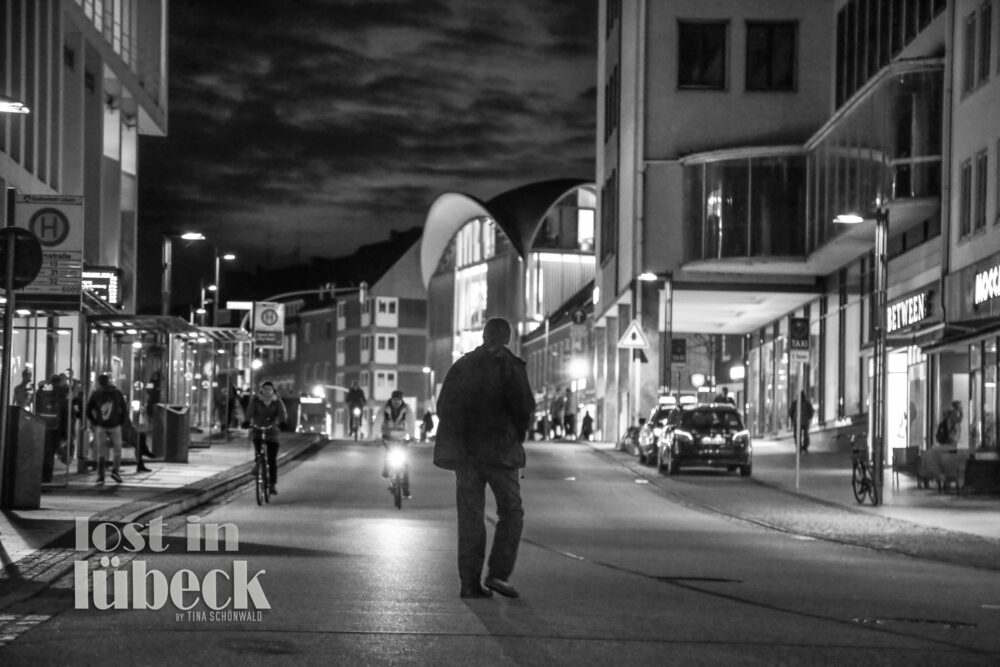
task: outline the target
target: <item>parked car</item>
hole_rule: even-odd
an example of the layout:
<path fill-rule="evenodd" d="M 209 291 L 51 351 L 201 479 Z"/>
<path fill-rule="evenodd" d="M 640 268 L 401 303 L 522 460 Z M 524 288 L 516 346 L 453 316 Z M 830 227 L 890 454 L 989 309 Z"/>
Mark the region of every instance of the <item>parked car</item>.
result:
<path fill-rule="evenodd" d="M 667 405 L 661 404 L 651 410 L 649 417 L 643 423 L 639 433 L 637 455 L 640 463 L 652 465 L 657 462 L 658 441 L 669 416 L 673 408 Z"/>
<path fill-rule="evenodd" d="M 657 458 L 659 470 L 667 469 L 668 474 L 676 474 L 682 467 L 708 467 L 725 468 L 731 471 L 739 470 L 741 475 L 745 477 L 752 475 L 752 446 L 749 432 L 745 427 L 739 412 L 735 407 L 727 404 L 710 404 L 704 405 L 673 408 L 659 440 Z"/>

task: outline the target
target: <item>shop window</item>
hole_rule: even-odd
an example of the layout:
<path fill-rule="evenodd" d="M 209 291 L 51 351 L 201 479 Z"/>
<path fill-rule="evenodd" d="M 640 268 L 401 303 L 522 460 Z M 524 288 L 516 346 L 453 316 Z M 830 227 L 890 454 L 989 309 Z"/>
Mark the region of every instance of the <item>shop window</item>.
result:
<path fill-rule="evenodd" d="M 678 23 L 678 87 L 682 89 L 706 89 L 721 90 L 725 88 L 726 82 L 727 33 L 728 27 L 727 22 L 687 22 L 683 21 Z"/>

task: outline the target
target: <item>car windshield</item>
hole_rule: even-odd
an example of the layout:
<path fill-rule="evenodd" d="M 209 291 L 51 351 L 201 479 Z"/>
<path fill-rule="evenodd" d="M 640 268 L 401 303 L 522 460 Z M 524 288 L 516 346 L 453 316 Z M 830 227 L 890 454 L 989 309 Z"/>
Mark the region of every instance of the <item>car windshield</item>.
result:
<path fill-rule="evenodd" d="M 721 428 L 738 430 L 743 428 L 740 415 L 734 411 L 724 410 L 694 410 L 683 414 L 681 420 L 681 427 L 695 430 L 715 428 Z"/>
<path fill-rule="evenodd" d="M 652 421 L 658 424 L 665 424 L 667 420 L 670 413 L 670 409 L 661 407 L 655 413 L 652 419 Z"/>

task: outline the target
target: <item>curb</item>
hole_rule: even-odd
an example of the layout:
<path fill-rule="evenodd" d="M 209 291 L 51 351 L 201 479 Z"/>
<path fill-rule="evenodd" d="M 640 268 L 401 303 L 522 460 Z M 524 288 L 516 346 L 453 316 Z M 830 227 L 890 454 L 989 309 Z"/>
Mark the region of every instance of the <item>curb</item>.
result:
<path fill-rule="evenodd" d="M 169 518 L 203 505 L 240 487 L 253 479 L 253 461 L 249 460 L 234 467 L 193 483 L 167 491 L 149 498 L 135 501 L 88 517 L 88 523 L 142 523 L 155 516 Z M 31 555 L 5 567 L 6 578 L 1 581 L 5 590 L 0 595 L 0 611 L 39 594 L 72 570 L 75 561 L 89 559 L 99 552 L 95 549 L 84 552 L 68 548 L 46 546 Z M 314 436 L 297 436 L 287 449 L 279 454 L 277 461 L 279 468 L 317 451 L 328 441 L 321 439 L 306 439 Z M 49 545 L 58 543 L 74 530 L 71 528 L 50 540 Z"/>

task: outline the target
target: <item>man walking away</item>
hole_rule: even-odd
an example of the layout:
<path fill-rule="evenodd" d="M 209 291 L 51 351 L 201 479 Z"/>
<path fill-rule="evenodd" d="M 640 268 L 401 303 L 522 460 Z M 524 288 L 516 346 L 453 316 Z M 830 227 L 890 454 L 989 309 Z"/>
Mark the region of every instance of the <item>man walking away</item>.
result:
<path fill-rule="evenodd" d="M 507 597 L 518 597 L 518 591 L 508 583 L 514 567 L 523 526 L 523 512 L 518 471 L 525 466 L 524 440 L 535 405 L 523 362 L 506 347 L 511 337 L 511 327 L 507 319 L 490 318 L 484 325 L 483 344 L 459 359 L 448 371 L 437 403 L 439 420 L 434 455 L 435 466 L 455 471 L 458 524 L 458 563 L 462 598 L 489 598 L 493 590 Z M 498 518 L 484 586 L 481 579 L 486 547 L 485 506 L 485 488 L 489 484 L 496 501 Z"/>

